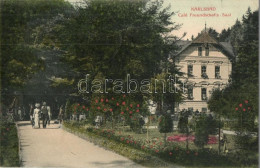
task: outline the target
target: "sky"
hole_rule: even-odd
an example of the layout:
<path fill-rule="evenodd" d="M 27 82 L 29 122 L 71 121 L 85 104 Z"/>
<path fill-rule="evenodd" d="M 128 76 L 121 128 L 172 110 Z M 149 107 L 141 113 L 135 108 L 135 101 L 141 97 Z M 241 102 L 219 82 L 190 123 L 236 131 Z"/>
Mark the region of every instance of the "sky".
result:
<path fill-rule="evenodd" d="M 191 39 L 191 36 L 194 35 L 194 37 L 205 28 L 205 22 L 207 28 L 213 27 L 219 34 L 224 28 L 226 29 L 231 26 L 235 24 L 236 20 L 241 20 L 243 15 L 247 10 L 249 6 L 253 12 L 259 8 L 259 0 L 163 0 L 163 6 L 166 7 L 171 4 L 170 10 L 176 13 L 172 18 L 172 21 L 182 25 L 180 29 L 171 33 L 179 37 L 186 33 L 185 39 Z M 205 8 L 209 11 L 198 11 L 201 9 L 205 9 Z M 73 2 L 80 1 L 78 0 L 67 0 Z M 204 16 L 201 14 L 207 14 Z M 200 16 L 193 16 L 198 15 Z"/>

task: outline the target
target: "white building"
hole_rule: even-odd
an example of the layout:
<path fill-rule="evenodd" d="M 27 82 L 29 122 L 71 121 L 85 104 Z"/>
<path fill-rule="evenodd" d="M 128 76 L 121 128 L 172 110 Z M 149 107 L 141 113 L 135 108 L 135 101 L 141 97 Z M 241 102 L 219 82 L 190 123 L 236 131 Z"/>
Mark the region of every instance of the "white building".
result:
<path fill-rule="evenodd" d="M 176 111 L 179 111 L 183 109 L 197 110 L 201 112 L 209 112 L 207 105 L 207 101 L 210 97 L 212 93 L 213 89 L 218 88 L 223 89 L 229 82 L 232 69 L 231 59 L 234 55 L 232 50 L 232 46 L 228 43 L 224 42 L 219 42 L 212 37 L 210 35 L 207 31 L 203 31 L 197 38 L 192 41 L 183 41 L 180 43 L 181 49 L 178 53 L 175 60 L 175 64 L 180 67 L 180 70 L 185 73 L 181 80 L 184 81 L 187 87 L 187 96 L 183 102 L 177 105 Z"/>

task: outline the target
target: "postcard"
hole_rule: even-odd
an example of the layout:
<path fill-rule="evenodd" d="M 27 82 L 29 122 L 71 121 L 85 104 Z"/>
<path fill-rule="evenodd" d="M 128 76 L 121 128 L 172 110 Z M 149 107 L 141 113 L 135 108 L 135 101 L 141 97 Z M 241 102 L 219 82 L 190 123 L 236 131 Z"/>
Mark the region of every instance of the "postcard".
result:
<path fill-rule="evenodd" d="M 0 4 L 1 46 L 0 51 L 1 59 L 0 140 L 0 167 L 85 167 L 90 168 L 119 167 L 258 167 L 259 87 L 259 2 L 254 0 L 81 0 L 2 0 Z"/>

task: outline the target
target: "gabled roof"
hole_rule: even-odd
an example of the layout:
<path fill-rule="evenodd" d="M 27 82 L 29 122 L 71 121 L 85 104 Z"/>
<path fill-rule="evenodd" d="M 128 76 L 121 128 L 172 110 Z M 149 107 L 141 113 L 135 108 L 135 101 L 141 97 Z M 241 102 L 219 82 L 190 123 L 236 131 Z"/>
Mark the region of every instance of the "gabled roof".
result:
<path fill-rule="evenodd" d="M 192 43 L 212 43 L 217 44 L 218 43 L 217 40 L 210 36 L 208 32 L 203 32 L 199 35 L 198 36 L 198 37 L 193 40 Z"/>
<path fill-rule="evenodd" d="M 197 36 L 193 41 L 177 41 L 177 44 L 180 48 L 176 55 L 178 55 L 182 53 L 184 51 L 190 46 L 194 45 L 207 44 L 205 43 L 211 44 L 217 48 L 219 48 L 224 54 L 228 56 L 230 60 L 233 60 L 235 56 L 233 50 L 233 48 L 230 43 L 224 42 L 219 42 L 207 32 L 203 32 Z"/>

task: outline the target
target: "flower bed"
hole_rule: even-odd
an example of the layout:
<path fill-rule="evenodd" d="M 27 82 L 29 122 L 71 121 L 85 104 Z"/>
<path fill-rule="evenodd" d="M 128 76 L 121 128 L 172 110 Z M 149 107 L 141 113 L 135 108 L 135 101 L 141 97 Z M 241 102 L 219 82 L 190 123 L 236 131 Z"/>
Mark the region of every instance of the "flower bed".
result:
<path fill-rule="evenodd" d="M 228 155 L 218 155 L 217 151 L 206 149 L 187 150 L 179 145 L 179 142 L 169 141 L 165 144 L 161 141 L 163 140 L 159 138 L 148 139 L 150 140 L 142 139 L 144 140 L 136 139 L 130 135 L 123 135 L 110 129 L 99 129 L 89 126 L 86 128 L 79 126 L 81 125 L 70 123 L 65 123 L 65 127 L 76 132 L 79 132 L 85 136 L 89 140 L 103 147 L 110 149 L 139 163 L 147 162 L 147 161 L 151 162 L 150 166 L 158 163 L 162 164 L 163 163 L 160 159 L 174 164 L 179 164 L 187 166 L 225 166 L 242 166 L 244 162 L 243 158 L 239 163 L 234 160 L 236 156 Z M 216 138 L 210 138 L 208 143 L 215 143 Z M 257 163 L 257 160 L 252 160 L 252 163 L 248 162 L 249 165 L 253 165 Z M 194 138 L 190 137 L 191 141 Z M 154 158 L 159 158 L 159 161 Z"/>
<path fill-rule="evenodd" d="M 187 140 L 187 139 L 192 142 L 194 142 L 195 138 L 195 136 L 193 135 L 187 137 L 186 135 L 175 135 L 173 136 L 169 136 L 167 139 L 167 141 L 176 142 L 183 142 Z M 208 144 L 217 144 L 218 142 L 217 143 L 217 138 L 214 136 L 210 136 L 208 142 Z"/>
<path fill-rule="evenodd" d="M 18 140 L 17 129 L 15 125 L 15 123 L 6 122 L 4 121 L 0 121 L 0 127 L 1 131 L 0 142 L 1 146 L 0 147 L 0 166 L 9 167 L 18 167 L 20 166 L 19 157 L 19 144 Z"/>

